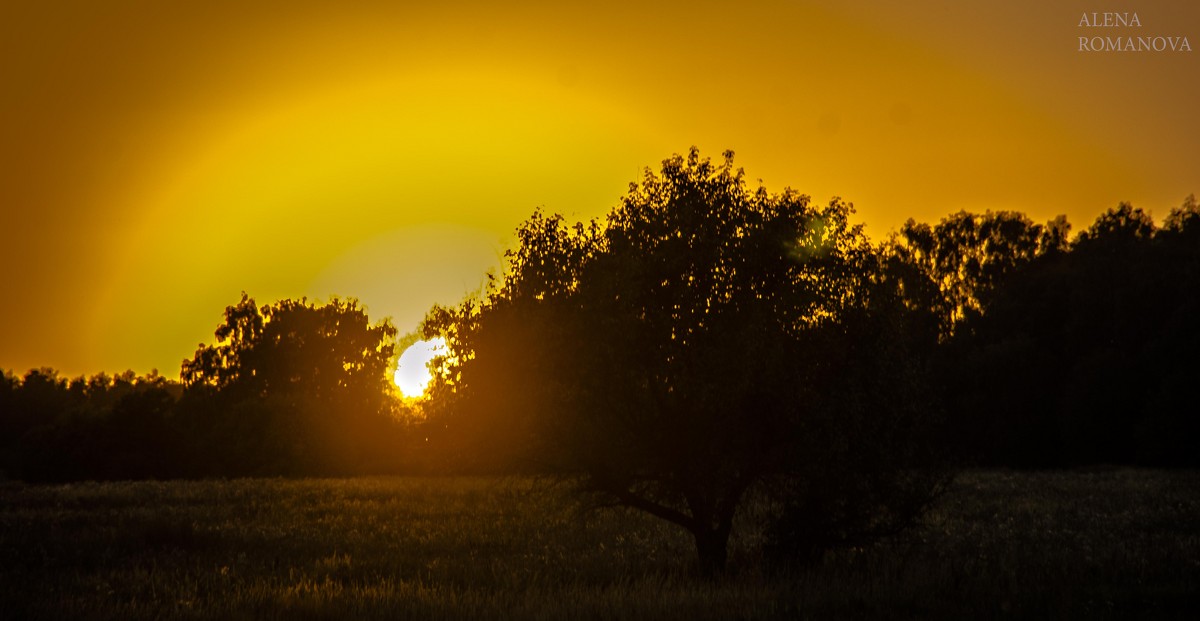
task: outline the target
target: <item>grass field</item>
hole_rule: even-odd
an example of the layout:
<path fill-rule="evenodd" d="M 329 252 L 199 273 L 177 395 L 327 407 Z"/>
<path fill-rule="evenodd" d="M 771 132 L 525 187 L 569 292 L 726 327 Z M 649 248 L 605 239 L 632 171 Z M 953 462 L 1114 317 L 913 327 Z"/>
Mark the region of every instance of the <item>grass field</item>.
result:
<path fill-rule="evenodd" d="M 1052 473 L 973 472 L 962 475 L 918 528 L 895 540 L 829 555 L 816 567 L 784 573 L 765 571 L 754 555 L 756 529 L 748 517 L 734 546 L 730 574 L 714 582 L 694 576 L 692 544 L 683 531 L 633 513 L 580 513 L 556 493 L 535 491 L 530 481 L 475 478 L 382 478 L 339 480 L 257 480 L 81 484 L 46 487 L 0 484 L 0 619 L 617 619 L 932 618 L 1200 618 L 1200 473 L 1114 470 Z"/>

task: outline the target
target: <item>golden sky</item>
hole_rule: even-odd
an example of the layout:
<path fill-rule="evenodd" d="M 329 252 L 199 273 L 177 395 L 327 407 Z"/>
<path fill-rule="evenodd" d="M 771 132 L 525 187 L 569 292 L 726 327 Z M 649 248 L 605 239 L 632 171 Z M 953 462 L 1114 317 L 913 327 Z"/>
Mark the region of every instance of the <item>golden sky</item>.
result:
<path fill-rule="evenodd" d="M 1124 199 L 1161 216 L 1200 188 L 1200 62 L 1196 52 L 1079 52 L 1078 36 L 1183 36 L 1200 46 L 1200 2 L 1120 2 L 1139 16 L 1140 29 L 1079 28 L 1081 14 L 1112 7 L 1074 0 L 777 2 L 617 1 L 590 6 L 569 2 L 331 2 L 6 0 L 0 4 L 0 249 L 5 271 L 0 308 L 0 370 L 51 366 L 69 375 L 157 368 L 172 377 L 244 290 L 264 303 L 285 297 L 357 296 L 375 319 L 389 315 L 402 333 L 410 332 L 434 302 L 455 303 L 497 265 L 515 227 L 537 207 L 579 218 L 600 216 L 612 207 L 643 168 L 694 145 L 716 159 L 725 148 L 772 191 L 791 186 L 823 202 L 836 194 L 854 203 L 871 236 L 881 238 L 909 217 L 931 222 L 957 210 L 1018 209 L 1041 221 L 1065 212 L 1078 230 Z"/>

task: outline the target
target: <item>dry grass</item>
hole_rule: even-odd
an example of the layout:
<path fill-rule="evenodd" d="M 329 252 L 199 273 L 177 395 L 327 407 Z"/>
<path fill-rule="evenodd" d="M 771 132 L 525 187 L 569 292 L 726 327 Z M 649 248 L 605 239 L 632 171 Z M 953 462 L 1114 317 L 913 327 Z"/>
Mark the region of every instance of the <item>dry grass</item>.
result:
<path fill-rule="evenodd" d="M 693 550 L 687 534 L 661 522 L 625 512 L 579 515 L 554 493 L 533 492 L 530 481 L 477 478 L 401 478 L 113 483 L 34 487 L 10 484 L 0 487 L 0 610 L 4 619 L 760 619 L 783 618 L 1197 618 L 1200 608 L 1200 474 L 1115 469 L 1104 473 L 965 473 L 919 528 L 900 539 L 829 555 L 820 565 L 801 571 L 772 574 L 763 570 L 754 555 L 755 526 L 746 523 L 735 547 L 730 575 L 714 583 L 692 575 Z"/>

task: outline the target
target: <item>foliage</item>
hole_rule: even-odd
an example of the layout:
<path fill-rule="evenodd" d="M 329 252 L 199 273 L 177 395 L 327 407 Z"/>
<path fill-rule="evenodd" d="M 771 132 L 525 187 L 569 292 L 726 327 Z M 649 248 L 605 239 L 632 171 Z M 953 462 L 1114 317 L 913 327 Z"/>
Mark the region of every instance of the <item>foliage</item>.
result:
<path fill-rule="evenodd" d="M 209 346 L 201 345 L 193 359 L 182 364 L 181 378 L 188 388 L 211 387 L 221 390 L 236 390 L 245 395 L 262 395 L 281 392 L 303 392 L 321 401 L 337 390 L 360 392 L 363 398 L 378 398 L 387 382 L 386 371 L 393 354 L 392 349 L 396 331 L 387 320 L 372 325 L 356 301 L 335 298 L 323 306 L 303 300 L 286 300 L 259 308 L 244 292 L 239 303 L 226 309 L 224 323 L 214 332 L 218 342 Z"/>
<path fill-rule="evenodd" d="M 935 226 L 908 220 L 887 244 L 887 250 L 899 261 L 913 266 L 926 282 L 910 277 L 907 289 L 922 307 L 936 311 L 941 320 L 943 334 L 949 336 L 957 326 L 978 315 L 989 305 L 994 292 L 1008 277 L 1036 258 L 1066 251 L 1070 226 L 1063 215 L 1044 225 L 1035 224 L 1024 214 L 1009 211 L 987 212 L 981 215 L 962 211 L 943 219 Z M 930 284 L 936 293 L 931 296 L 928 291 Z"/>
<path fill-rule="evenodd" d="M 217 329 L 217 344 L 201 347 L 194 358 L 184 363 L 181 384 L 154 373 L 139 377 L 132 372 L 66 380 L 50 369 L 32 370 L 22 378 L 4 372 L 0 382 L 0 474 L 30 481 L 104 480 L 269 474 L 318 474 L 396 471 L 404 458 L 404 430 L 395 417 L 398 405 L 387 377 L 395 331 L 386 321 L 372 325 L 356 302 L 335 300 L 323 306 L 289 299 L 261 308 L 245 295 L 239 304 L 227 309 L 225 322 Z"/>
<path fill-rule="evenodd" d="M 140 377 L 129 371 L 113 377 L 105 374 L 66 380 L 50 369 L 36 369 L 19 378 L 6 374 L 0 396 L 0 470 L 12 476 L 35 481 L 163 477 L 179 475 L 172 456 L 180 449 L 179 436 L 171 426 L 173 405 L 181 389 L 179 385 L 153 372 Z"/>
<path fill-rule="evenodd" d="M 372 324 L 356 301 L 335 299 L 321 306 L 304 300 L 285 300 L 260 307 L 244 293 L 239 303 L 226 309 L 224 322 L 216 329 L 214 345 L 202 345 L 191 360 L 183 361 L 181 376 L 187 390 L 182 410 L 197 436 L 205 439 L 205 450 L 216 454 L 197 456 L 197 470 L 215 474 L 258 473 L 262 474 L 349 473 L 376 470 L 391 462 L 399 440 L 399 424 L 394 418 L 396 402 L 387 374 L 396 331 L 387 320 Z"/>
<path fill-rule="evenodd" d="M 1200 314 L 1200 216 L 1193 198 L 1167 216 L 1164 228 L 1158 228 L 1148 214 L 1125 203 L 1101 215 L 1091 227 L 1081 233 L 1066 252 L 1038 255 L 992 290 L 985 311 L 965 323 L 967 329 L 943 349 L 947 363 L 941 372 L 959 414 L 964 441 L 979 462 L 1026 466 L 1050 466 L 1101 463 L 1136 463 L 1167 466 L 1200 464 L 1192 447 L 1200 434 L 1195 377 L 1200 376 L 1196 353 L 1200 345 L 1200 331 L 1194 318 Z"/>
<path fill-rule="evenodd" d="M 456 309 L 435 309 L 426 320 L 426 332 L 447 337 L 452 353 L 435 394 L 447 405 L 431 426 L 458 444 L 460 454 L 477 452 L 507 459 L 521 458 L 542 468 L 579 477 L 600 502 L 636 508 L 686 528 L 694 537 L 702 566 L 713 571 L 723 566 L 735 513 L 748 489 L 759 483 L 779 483 L 806 512 L 831 514 L 857 492 L 848 480 L 888 481 L 892 494 L 875 496 L 883 503 L 912 496 L 914 508 L 929 499 L 938 478 L 901 475 L 928 465 L 929 423 L 937 408 L 922 371 L 936 334 L 918 334 L 925 322 L 910 318 L 884 265 L 857 225 L 850 225 L 851 206 L 839 200 L 817 208 L 802 194 L 749 189 L 728 152 L 723 165 L 715 165 L 694 151 L 665 161 L 660 175 L 648 170 L 601 226 L 597 222 L 567 226 L 561 217 L 537 213 L 517 230 L 520 246 L 509 254 L 509 271 L 482 301 L 468 300 Z M 804 546 L 823 548 L 848 540 L 835 532 L 855 528 L 851 519 L 804 532 Z M 872 522 L 887 516 L 874 505 Z"/>

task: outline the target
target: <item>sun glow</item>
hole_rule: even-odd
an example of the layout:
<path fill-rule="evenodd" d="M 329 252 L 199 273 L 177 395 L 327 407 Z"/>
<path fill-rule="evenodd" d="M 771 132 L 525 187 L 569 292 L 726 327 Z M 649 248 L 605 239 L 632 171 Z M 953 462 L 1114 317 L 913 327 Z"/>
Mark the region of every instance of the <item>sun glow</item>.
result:
<path fill-rule="evenodd" d="M 426 341 L 418 341 L 409 347 L 401 354 L 394 376 L 394 382 L 405 398 L 417 398 L 423 395 L 432 378 L 432 373 L 429 367 L 430 362 L 436 357 L 446 355 L 446 341 L 440 337 Z"/>

